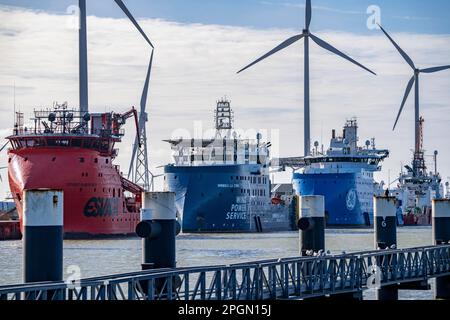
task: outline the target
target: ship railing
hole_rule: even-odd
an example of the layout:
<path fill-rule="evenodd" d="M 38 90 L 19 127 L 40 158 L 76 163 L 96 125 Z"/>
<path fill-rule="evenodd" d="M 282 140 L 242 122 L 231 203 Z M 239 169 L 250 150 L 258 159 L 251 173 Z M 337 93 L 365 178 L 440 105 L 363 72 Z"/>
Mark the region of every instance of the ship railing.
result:
<path fill-rule="evenodd" d="M 394 250 L 385 250 L 313 257 L 298 257 L 251 262 L 229 265 L 192 267 L 173 269 L 155 270 L 80 280 L 79 284 L 55 283 L 47 283 L 0 287 L 0 299 L 65 300 L 247 300 L 302 299 L 347 293 L 361 295 L 363 291 L 374 286 L 382 287 L 388 285 L 428 280 L 435 277 L 450 275 L 450 245 Z"/>
<path fill-rule="evenodd" d="M 89 136 L 92 135 L 102 137 L 121 137 L 125 135 L 125 130 L 123 129 L 114 130 L 104 129 L 74 130 L 68 129 L 64 130 L 61 128 L 55 128 L 51 130 L 34 129 L 32 128 L 30 129 L 26 128 L 26 129 L 14 131 L 14 135 L 19 136 L 48 136 L 52 135 L 55 136 L 59 136 L 63 135 L 66 136 L 81 135 L 85 135 Z"/>

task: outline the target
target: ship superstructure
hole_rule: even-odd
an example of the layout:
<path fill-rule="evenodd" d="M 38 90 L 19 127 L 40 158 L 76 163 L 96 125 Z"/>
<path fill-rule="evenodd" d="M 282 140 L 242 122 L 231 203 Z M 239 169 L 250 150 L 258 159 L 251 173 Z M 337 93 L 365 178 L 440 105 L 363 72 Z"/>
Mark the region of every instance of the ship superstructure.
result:
<path fill-rule="evenodd" d="M 381 170 L 381 163 L 389 154 L 388 150 L 377 149 L 375 145 L 375 139 L 367 140 L 364 147 L 358 146 L 358 121 L 354 118 L 347 121 L 344 127 L 342 135 L 337 135 L 333 129 L 329 148 L 324 152 L 318 150 L 319 143 L 315 142 L 315 148 L 308 157 L 302 159 L 302 168 L 294 173 L 293 180 L 294 188 L 299 195 L 324 195 L 327 226 L 359 226 L 368 225 L 373 220 L 373 196 L 381 191 L 381 186 L 374 181 L 374 173 Z"/>
<path fill-rule="evenodd" d="M 282 204 L 272 205 L 271 200 L 271 185 L 269 177 L 270 149 L 271 143 L 263 142 L 261 134 L 257 134 L 256 139 L 246 139 L 239 137 L 233 129 L 233 112 L 231 108 L 230 101 L 223 99 L 217 102 L 215 113 L 215 121 L 216 135 L 210 139 L 185 139 L 181 138 L 165 141 L 170 143 L 173 153 L 174 163 L 165 167 L 165 188 L 176 193 L 178 216 L 182 223 L 182 232 L 241 232 L 290 230 L 289 206 Z"/>
<path fill-rule="evenodd" d="M 397 187 L 389 192 L 398 199 L 404 218 L 404 223 L 408 225 L 431 225 L 431 208 L 432 200 L 441 198 L 445 196 L 441 177 L 437 169 L 437 161 L 438 151 L 434 151 L 434 171 L 428 171 L 427 165 L 425 159 L 425 151 L 423 146 L 424 126 L 424 119 L 420 116 L 417 142 L 411 163 L 403 168 L 407 171 L 402 170 L 399 175 Z"/>
<path fill-rule="evenodd" d="M 67 237 L 77 237 L 107 235 L 125 235 L 134 233 L 134 229 L 139 220 L 140 198 L 141 188 L 123 177 L 118 166 L 112 164 L 119 151 L 115 147 L 125 133 L 122 128 L 127 118 L 134 117 L 137 121 L 137 112 L 133 109 L 123 114 L 109 113 L 83 113 L 78 110 L 68 108 L 67 104 L 57 105 L 53 109 L 35 110 L 30 126 L 24 126 L 23 113 L 17 113 L 13 135 L 8 137 L 11 147 L 8 151 L 8 168 L 10 189 L 16 204 L 21 222 L 23 217 L 23 191 L 29 189 L 55 189 L 64 191 L 64 230 Z"/>

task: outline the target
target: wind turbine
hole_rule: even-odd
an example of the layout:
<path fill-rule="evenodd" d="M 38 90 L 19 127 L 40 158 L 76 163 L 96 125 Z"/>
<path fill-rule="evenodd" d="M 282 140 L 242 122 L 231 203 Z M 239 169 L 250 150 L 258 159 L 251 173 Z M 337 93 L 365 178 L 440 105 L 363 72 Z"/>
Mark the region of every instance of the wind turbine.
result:
<path fill-rule="evenodd" d="M 145 81 L 140 103 L 140 111 L 138 124 L 139 126 L 139 132 L 136 136 L 130 164 L 130 169 L 128 174 L 128 178 L 133 177 L 133 182 L 144 187 L 147 191 L 150 185 L 150 181 L 148 167 L 148 159 L 146 131 L 146 123 L 148 119 L 146 111 L 146 105 L 149 85 L 153 59 L 154 47 L 150 40 L 123 2 L 122 0 L 114 0 L 140 33 L 151 48 L 151 53 Z M 86 0 L 79 0 L 80 18 L 79 41 L 79 69 L 80 79 L 79 77 L 80 110 L 83 114 L 88 113 L 88 82 L 87 43 L 87 33 L 86 10 Z"/>
<path fill-rule="evenodd" d="M 153 177 L 151 182 L 149 174 L 153 176 L 149 170 L 148 165 L 147 136 L 146 138 L 146 123 L 148 120 L 148 115 L 146 112 L 146 106 L 148 93 L 154 53 L 154 46 L 133 16 L 121 0 L 114 0 L 117 4 L 127 16 L 144 38 L 151 48 L 151 53 L 144 86 L 142 93 L 140 102 L 139 125 L 139 136 L 137 133 L 133 146 L 133 150 L 128 175 L 128 179 L 132 178 L 133 182 L 141 186 L 146 190 L 150 189 L 150 184 L 153 184 Z"/>
<path fill-rule="evenodd" d="M 309 37 L 319 46 L 347 60 L 373 74 L 376 75 L 374 72 L 364 66 L 343 53 L 323 40 L 311 33 L 309 29 L 312 17 L 312 13 L 311 0 L 306 0 L 306 9 L 305 28 L 302 33 L 294 36 L 288 39 L 270 51 L 236 73 L 240 73 L 245 70 L 283 49 L 288 47 L 298 41 L 304 38 L 305 42 L 304 47 L 304 152 L 305 156 L 309 156 L 311 151 L 310 144 L 310 101 L 309 68 Z"/>
<path fill-rule="evenodd" d="M 397 50 L 404 59 L 413 70 L 414 74 L 408 83 L 402 103 L 394 125 L 393 130 L 395 130 L 404 107 L 413 85 L 415 84 L 415 155 L 418 155 L 421 151 L 421 121 L 420 117 L 419 94 L 419 75 L 422 73 L 433 73 L 445 70 L 450 69 L 450 65 L 421 69 L 417 68 L 411 58 L 400 47 L 384 29 L 379 25 L 380 28 L 387 37 L 392 43 Z M 417 173 L 417 168 L 416 161 L 414 161 L 414 166 L 413 170 L 416 175 Z"/>
<path fill-rule="evenodd" d="M 151 176 L 151 189 L 153 193 L 154 191 L 155 186 L 154 184 L 154 180 L 157 178 L 164 176 L 164 174 L 154 175 L 150 170 L 149 173 Z"/>

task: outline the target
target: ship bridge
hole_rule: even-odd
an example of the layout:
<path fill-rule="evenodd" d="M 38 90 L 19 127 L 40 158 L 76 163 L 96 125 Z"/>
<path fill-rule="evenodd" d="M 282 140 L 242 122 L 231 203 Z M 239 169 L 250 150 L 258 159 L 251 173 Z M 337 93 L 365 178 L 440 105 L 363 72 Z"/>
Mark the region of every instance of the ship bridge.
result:
<path fill-rule="evenodd" d="M 24 126 L 24 113 L 17 112 L 15 116 L 15 121 L 13 135 L 8 137 L 13 150 L 17 150 L 25 148 L 48 147 L 69 147 L 91 149 L 99 151 L 100 153 L 115 157 L 118 151 L 114 147 L 115 142 L 120 142 L 125 133 L 123 129 L 121 128 L 129 117 L 134 116 L 137 120 L 137 114 L 133 107 L 131 111 L 123 114 L 109 113 L 97 113 L 91 114 L 68 108 L 66 103 L 59 105 L 57 103 L 53 109 L 38 110 L 34 110 L 34 116 L 31 120 L 32 126 Z"/>
<path fill-rule="evenodd" d="M 214 138 L 208 139 L 183 139 L 163 140 L 171 144 L 173 158 L 176 166 L 200 166 L 223 165 L 255 164 L 268 166 L 269 162 L 271 142 L 262 142 L 262 135 L 258 133 L 255 139 L 244 139 L 238 136 L 233 129 L 233 125 L 234 117 L 230 102 L 226 99 L 222 99 L 217 101 L 214 118 L 216 133 Z"/>

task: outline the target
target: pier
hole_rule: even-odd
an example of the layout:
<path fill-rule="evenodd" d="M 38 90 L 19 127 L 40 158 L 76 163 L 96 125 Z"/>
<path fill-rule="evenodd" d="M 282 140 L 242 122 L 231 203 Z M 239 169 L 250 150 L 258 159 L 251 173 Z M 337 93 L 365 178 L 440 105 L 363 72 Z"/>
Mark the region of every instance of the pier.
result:
<path fill-rule="evenodd" d="M 180 300 L 184 301 L 201 300 L 263 300 L 290 299 L 295 300 L 326 297 L 334 298 L 344 294 L 346 298 L 361 299 L 363 291 L 378 286 L 384 287 L 394 285 L 405 288 L 409 283 L 426 282 L 433 278 L 450 275 L 450 245 L 442 245 L 398 250 L 386 250 L 317 257 L 302 257 L 252 262 L 226 266 L 200 267 L 150 270 L 81 280 L 78 284 L 61 282 L 26 284 L 14 286 L 0 287 L 0 299 L 7 300 Z"/>

